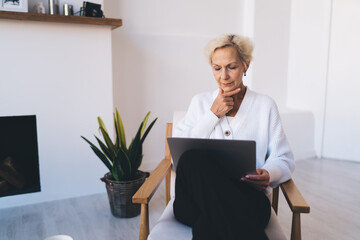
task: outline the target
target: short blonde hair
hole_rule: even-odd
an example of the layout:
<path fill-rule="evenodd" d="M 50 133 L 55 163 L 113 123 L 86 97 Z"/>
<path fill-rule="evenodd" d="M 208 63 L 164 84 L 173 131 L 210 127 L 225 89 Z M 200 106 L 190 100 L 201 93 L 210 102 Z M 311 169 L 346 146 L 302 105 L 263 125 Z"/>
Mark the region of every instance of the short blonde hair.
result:
<path fill-rule="evenodd" d="M 241 60 L 245 65 L 249 65 L 250 61 L 252 60 L 253 44 L 251 40 L 247 37 L 245 37 L 235 34 L 223 34 L 209 41 L 205 47 L 205 56 L 207 60 L 210 65 L 212 64 L 212 57 L 215 51 L 215 50 L 226 47 L 231 46 L 235 47 L 237 49 L 239 56 Z"/>

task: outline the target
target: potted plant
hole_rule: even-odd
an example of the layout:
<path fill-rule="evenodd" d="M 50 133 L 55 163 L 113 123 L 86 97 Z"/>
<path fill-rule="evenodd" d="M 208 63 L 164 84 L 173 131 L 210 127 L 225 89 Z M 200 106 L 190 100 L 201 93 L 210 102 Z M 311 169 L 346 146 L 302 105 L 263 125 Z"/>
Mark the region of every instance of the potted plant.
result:
<path fill-rule="evenodd" d="M 135 136 L 127 148 L 124 127 L 120 115 L 117 109 L 114 115 L 114 125 L 116 134 L 114 142 L 112 141 L 109 135 L 104 123 L 100 117 L 98 117 L 99 129 L 100 133 L 103 137 L 103 141 L 95 135 L 95 137 L 99 147 L 98 147 L 83 136 L 81 136 L 90 146 L 94 152 L 109 170 L 101 180 L 105 182 L 112 214 L 117 217 L 122 217 L 127 218 L 136 216 L 140 214 L 140 205 L 132 203 L 131 199 L 133 195 L 143 183 L 148 175 L 149 174 L 138 170 L 141 164 L 143 156 L 142 147 L 144 141 L 157 119 L 156 117 L 146 129 L 146 127 L 150 113 L 149 111 L 141 123 Z"/>

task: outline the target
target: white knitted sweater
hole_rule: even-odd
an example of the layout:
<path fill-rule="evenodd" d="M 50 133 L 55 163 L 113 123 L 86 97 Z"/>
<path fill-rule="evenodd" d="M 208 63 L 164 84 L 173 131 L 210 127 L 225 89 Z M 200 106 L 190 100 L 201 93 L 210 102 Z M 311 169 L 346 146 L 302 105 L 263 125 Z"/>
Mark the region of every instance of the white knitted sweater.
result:
<path fill-rule="evenodd" d="M 252 91 L 248 88 L 242 103 L 237 113 L 230 123 L 225 116 L 219 119 L 210 109 L 214 101 L 218 94 L 218 90 L 210 92 L 199 94 L 193 97 L 185 117 L 174 127 L 173 134 L 174 137 L 206 138 L 217 139 L 228 139 L 251 140 L 256 141 L 256 167 L 265 169 L 269 172 L 270 178 L 270 186 L 274 187 L 290 178 L 295 166 L 293 155 L 283 130 L 278 110 L 275 102 L 268 96 L 256 93 Z M 230 135 L 226 136 L 224 131 L 230 131 Z"/>

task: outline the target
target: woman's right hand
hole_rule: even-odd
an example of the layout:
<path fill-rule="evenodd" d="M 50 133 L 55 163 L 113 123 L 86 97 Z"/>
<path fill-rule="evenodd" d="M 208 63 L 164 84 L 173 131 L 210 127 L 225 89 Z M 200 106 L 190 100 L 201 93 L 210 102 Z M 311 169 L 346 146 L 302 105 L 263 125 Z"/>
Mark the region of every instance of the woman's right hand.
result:
<path fill-rule="evenodd" d="M 220 118 L 230 111 L 232 108 L 233 110 L 234 103 L 234 98 L 233 100 L 232 96 L 240 92 L 241 89 L 239 88 L 233 90 L 229 92 L 224 93 L 224 92 L 220 87 L 218 95 L 214 101 L 212 107 L 211 106 L 211 111 L 219 118 Z"/>

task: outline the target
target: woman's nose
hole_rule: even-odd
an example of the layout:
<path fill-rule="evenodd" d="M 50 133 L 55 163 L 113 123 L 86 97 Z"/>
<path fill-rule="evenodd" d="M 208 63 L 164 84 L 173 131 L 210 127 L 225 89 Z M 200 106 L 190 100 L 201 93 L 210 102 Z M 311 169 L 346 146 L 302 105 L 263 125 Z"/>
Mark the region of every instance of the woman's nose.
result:
<path fill-rule="evenodd" d="M 229 77 L 228 71 L 226 69 L 222 69 L 221 76 L 222 79 L 228 79 Z"/>

